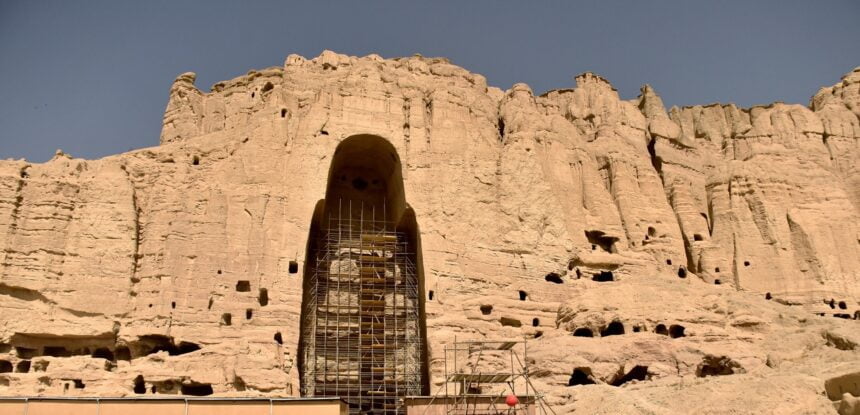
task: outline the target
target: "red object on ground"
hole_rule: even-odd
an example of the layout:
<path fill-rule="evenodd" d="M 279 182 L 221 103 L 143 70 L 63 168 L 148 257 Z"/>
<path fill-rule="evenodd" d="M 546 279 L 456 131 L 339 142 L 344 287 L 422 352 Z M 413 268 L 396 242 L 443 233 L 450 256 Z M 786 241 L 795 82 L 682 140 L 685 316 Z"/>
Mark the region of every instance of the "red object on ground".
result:
<path fill-rule="evenodd" d="M 508 395 L 505 400 L 506 404 L 510 407 L 512 407 L 516 406 L 519 402 L 518 397 L 514 395 Z"/>

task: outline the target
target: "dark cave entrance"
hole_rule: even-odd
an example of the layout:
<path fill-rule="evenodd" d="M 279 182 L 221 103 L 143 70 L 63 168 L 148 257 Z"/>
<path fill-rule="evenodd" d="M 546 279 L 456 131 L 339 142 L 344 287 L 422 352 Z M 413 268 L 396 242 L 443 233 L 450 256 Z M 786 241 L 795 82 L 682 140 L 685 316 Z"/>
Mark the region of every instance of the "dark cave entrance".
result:
<path fill-rule="evenodd" d="M 420 235 L 414 210 L 406 203 L 400 160 L 394 147 L 386 139 L 371 135 L 357 135 L 346 139 L 337 146 L 330 167 L 325 198 L 317 203 L 310 228 L 304 269 L 301 332 L 298 360 L 302 396 L 340 396 L 350 405 L 350 414 L 370 409 L 375 413 L 403 414 L 401 397 L 429 394 L 423 275 Z"/>

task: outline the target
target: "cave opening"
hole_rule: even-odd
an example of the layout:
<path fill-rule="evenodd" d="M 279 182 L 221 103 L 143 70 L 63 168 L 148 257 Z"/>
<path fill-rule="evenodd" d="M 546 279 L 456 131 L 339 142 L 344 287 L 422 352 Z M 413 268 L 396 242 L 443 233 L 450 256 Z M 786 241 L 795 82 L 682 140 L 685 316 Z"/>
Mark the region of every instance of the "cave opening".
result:
<path fill-rule="evenodd" d="M 603 337 L 615 335 L 621 335 L 625 333 L 624 327 L 622 323 L 618 321 L 613 321 L 600 332 L 601 336 Z"/>
<path fill-rule="evenodd" d="M 681 325 L 678 325 L 674 324 L 669 326 L 669 328 L 668 332 L 670 337 L 673 338 L 685 337 L 685 327 Z"/>
<path fill-rule="evenodd" d="M 630 371 L 625 374 L 621 375 L 621 374 L 611 381 L 610 384 L 617 387 L 622 385 L 628 382 L 635 381 L 643 381 L 648 379 L 648 366 L 636 365 Z"/>
<path fill-rule="evenodd" d="M 145 381 L 142 375 L 137 375 L 134 380 L 133 383 L 133 390 L 135 394 L 145 394 L 146 390 Z"/>
<path fill-rule="evenodd" d="M 590 231 L 585 231 L 585 235 L 593 250 L 599 247 L 605 252 L 612 253 L 617 253 L 615 244 L 620 238 L 608 236 L 602 231 L 596 230 L 592 230 Z"/>
<path fill-rule="evenodd" d="M 562 278 L 561 277 L 558 273 L 552 272 L 545 276 L 545 281 L 550 282 L 557 284 L 562 284 L 563 282 Z"/>
<path fill-rule="evenodd" d="M 212 384 L 191 383 L 189 384 L 182 384 L 180 390 L 181 388 L 181 394 L 185 395 L 196 396 L 207 396 L 213 394 L 213 389 L 211 385 Z"/>
<path fill-rule="evenodd" d="M 339 396 L 349 405 L 351 414 L 364 410 L 376 413 L 404 414 L 401 397 L 430 394 L 424 305 L 425 299 L 420 234 L 414 210 L 406 203 L 400 159 L 393 145 L 381 137 L 370 135 L 356 135 L 343 140 L 335 150 L 329 170 L 325 198 L 317 202 L 311 221 L 304 266 L 301 332 L 298 360 L 302 396 Z"/>
<path fill-rule="evenodd" d="M 588 368 L 576 368 L 571 375 L 568 382 L 568 386 L 588 385 L 592 384 L 596 384 L 591 375 L 591 370 Z"/>
<path fill-rule="evenodd" d="M 16 372 L 21 373 L 27 373 L 30 371 L 31 365 L 31 361 L 29 360 L 20 360 L 16 365 Z"/>
<path fill-rule="evenodd" d="M 593 332 L 591 329 L 587 328 L 578 328 L 573 332 L 573 336 L 578 337 L 594 337 Z"/>
<path fill-rule="evenodd" d="M 610 271 L 600 271 L 600 272 L 594 275 L 593 274 L 592 280 L 598 282 L 610 282 L 614 281 L 614 276 L 612 272 Z"/>

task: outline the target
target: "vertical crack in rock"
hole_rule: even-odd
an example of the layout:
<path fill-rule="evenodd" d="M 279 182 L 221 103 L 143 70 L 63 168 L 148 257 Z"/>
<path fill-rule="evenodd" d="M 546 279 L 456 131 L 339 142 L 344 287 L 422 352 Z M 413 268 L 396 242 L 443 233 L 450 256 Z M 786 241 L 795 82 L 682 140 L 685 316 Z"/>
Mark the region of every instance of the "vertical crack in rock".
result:
<path fill-rule="evenodd" d="M 425 135 L 426 143 L 429 145 L 431 141 L 431 130 L 433 119 L 433 101 L 431 97 L 425 95 L 424 100 L 424 115 Z"/>
<path fill-rule="evenodd" d="M 130 295 L 134 295 L 134 285 L 140 281 L 138 275 L 141 256 L 140 252 L 141 234 L 141 217 L 142 211 L 138 201 L 138 192 L 134 181 L 125 164 L 119 167 L 125 174 L 127 180 L 128 180 L 131 191 L 131 195 L 133 222 L 133 242 L 134 244 L 132 252 L 132 274 L 130 277 L 131 286 Z"/>
<path fill-rule="evenodd" d="M 409 153 L 411 141 L 411 98 L 404 96 L 402 110 L 404 120 L 403 127 L 403 137 L 404 141 L 402 161 L 402 165 L 406 167 L 402 170 L 403 179 L 408 181 L 409 161 Z"/>
<path fill-rule="evenodd" d="M 741 289 L 738 266 L 738 261 L 740 254 L 738 249 L 737 236 L 736 231 L 732 231 L 732 253 L 733 251 L 732 260 L 732 268 L 734 287 L 736 291 L 740 291 Z"/>
<path fill-rule="evenodd" d="M 657 173 L 660 178 L 665 190 L 665 180 L 662 167 L 663 162 L 661 158 L 656 154 L 655 145 L 656 145 L 657 137 L 649 135 L 650 139 L 647 148 L 650 158 L 651 163 L 654 169 Z"/>

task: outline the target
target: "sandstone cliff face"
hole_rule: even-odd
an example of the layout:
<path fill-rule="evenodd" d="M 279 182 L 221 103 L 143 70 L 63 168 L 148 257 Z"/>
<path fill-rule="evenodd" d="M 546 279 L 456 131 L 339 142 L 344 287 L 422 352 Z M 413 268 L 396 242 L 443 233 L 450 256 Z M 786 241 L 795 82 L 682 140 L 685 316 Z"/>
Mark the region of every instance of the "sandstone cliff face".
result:
<path fill-rule="evenodd" d="M 530 337 L 533 382 L 556 408 L 594 412 L 611 399 L 604 413 L 704 411 L 728 405 L 717 397 L 743 393 L 735 407 L 747 411 L 828 411 L 823 379 L 860 367 L 856 321 L 830 318 L 860 316 L 860 171 L 857 164 L 860 135 L 860 68 L 816 94 L 809 107 L 779 103 L 746 109 L 729 104 L 667 109 L 648 85 L 635 100 L 623 100 L 606 80 L 589 73 L 576 77 L 576 87 L 535 96 L 523 83 L 504 91 L 486 85 L 486 79 L 442 60 L 417 57 L 385 60 L 375 55 L 359 58 L 326 52 L 311 61 L 291 54 L 283 65 L 215 84 L 208 94 L 196 89 L 192 72 L 180 75 L 171 88 L 159 146 L 88 162 L 59 153 L 46 164 L 0 161 L 0 367 L 7 361 L 11 370 L 0 375 L 0 395 L 132 395 L 136 393 L 243 395 L 298 394 L 296 361 L 306 243 L 314 207 L 325 194 L 328 167 L 338 142 L 357 134 L 374 134 L 392 142 L 402 161 L 406 199 L 416 213 L 421 235 L 431 376 L 434 386 L 442 380 L 442 347 L 455 337 Z M 693 409 L 676 398 L 679 393 L 702 398 Z M 595 386 L 567 386 L 584 374 Z M 608 328 L 611 322 L 621 323 L 623 336 Z"/>

